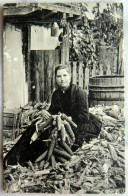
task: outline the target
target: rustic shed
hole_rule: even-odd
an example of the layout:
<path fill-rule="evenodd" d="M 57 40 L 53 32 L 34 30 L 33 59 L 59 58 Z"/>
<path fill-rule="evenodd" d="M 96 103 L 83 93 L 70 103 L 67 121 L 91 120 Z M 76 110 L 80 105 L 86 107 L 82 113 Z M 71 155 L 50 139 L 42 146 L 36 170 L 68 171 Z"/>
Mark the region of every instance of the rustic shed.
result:
<path fill-rule="evenodd" d="M 69 40 L 68 36 L 69 28 L 69 22 L 72 21 L 81 19 L 81 11 L 76 8 L 74 4 L 53 3 L 55 4 L 49 3 L 45 4 L 43 3 L 39 3 L 23 4 L 13 3 L 11 4 L 5 4 L 4 7 L 4 107 L 12 109 L 17 108 L 24 105 L 30 101 L 35 101 L 39 102 L 45 101 L 49 102 L 51 98 L 52 93 L 55 87 L 55 83 L 54 72 L 55 66 L 60 63 L 68 63 L 69 59 Z"/>

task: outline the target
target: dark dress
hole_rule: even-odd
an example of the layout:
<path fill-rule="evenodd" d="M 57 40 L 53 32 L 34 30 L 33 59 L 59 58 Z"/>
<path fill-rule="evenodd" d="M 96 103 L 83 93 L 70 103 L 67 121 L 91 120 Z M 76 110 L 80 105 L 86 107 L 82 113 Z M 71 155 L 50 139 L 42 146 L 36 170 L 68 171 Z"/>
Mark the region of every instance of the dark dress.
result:
<path fill-rule="evenodd" d="M 82 144 L 84 140 L 87 142 L 92 138 L 97 136 L 99 133 L 101 129 L 102 124 L 100 120 L 96 117 L 93 115 L 89 113 L 88 104 L 88 97 L 86 91 L 84 90 L 80 87 L 76 85 L 72 84 L 71 84 L 69 88 L 63 93 L 58 87 L 58 89 L 54 91 L 52 98 L 51 105 L 49 109 L 49 112 L 52 114 L 58 114 L 58 112 L 64 113 L 68 116 L 71 116 L 73 121 L 77 124 L 77 130 L 74 130 L 76 137 L 76 142 L 80 145 Z"/>
<path fill-rule="evenodd" d="M 59 89 L 58 89 L 53 93 L 51 105 L 48 111 L 52 114 L 58 114 L 58 112 L 64 113 L 68 116 L 71 116 L 73 121 L 77 124 L 77 129 L 73 130 L 75 134 L 76 140 L 76 146 L 78 146 L 82 145 L 83 141 L 84 141 L 88 142 L 91 138 L 95 137 L 99 134 L 101 127 L 101 121 L 91 114 L 89 114 L 88 107 L 88 98 L 85 90 L 75 85 L 71 84 L 71 85 L 68 90 L 64 93 Z M 11 164 L 15 164 L 19 163 L 23 165 L 30 160 L 34 162 L 38 156 L 42 154 L 47 148 L 42 142 L 42 140 L 47 138 L 48 137 L 46 134 L 42 134 L 44 138 L 41 137 L 31 144 L 30 143 L 31 136 L 32 136 L 36 129 L 35 127 L 35 123 L 34 122 L 31 126 L 30 125 L 19 140 L 7 154 L 4 159 L 4 166 L 6 165 L 5 163 Z M 74 150 L 76 150 L 75 147 Z"/>

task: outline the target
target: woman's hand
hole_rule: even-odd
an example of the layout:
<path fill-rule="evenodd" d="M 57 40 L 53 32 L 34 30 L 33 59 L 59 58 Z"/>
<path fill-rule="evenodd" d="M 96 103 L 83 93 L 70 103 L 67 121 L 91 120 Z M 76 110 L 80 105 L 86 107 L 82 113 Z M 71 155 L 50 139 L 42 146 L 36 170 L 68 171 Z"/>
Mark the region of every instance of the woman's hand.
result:
<path fill-rule="evenodd" d="M 42 117 L 46 120 L 50 117 L 51 117 L 51 115 L 48 111 L 44 110 L 42 110 L 41 113 Z"/>

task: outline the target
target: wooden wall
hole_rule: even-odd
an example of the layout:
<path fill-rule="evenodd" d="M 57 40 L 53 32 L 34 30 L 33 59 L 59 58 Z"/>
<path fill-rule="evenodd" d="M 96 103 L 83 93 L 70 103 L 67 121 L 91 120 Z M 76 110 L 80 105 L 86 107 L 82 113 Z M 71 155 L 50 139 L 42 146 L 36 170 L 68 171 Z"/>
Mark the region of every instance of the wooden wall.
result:
<path fill-rule="evenodd" d="M 99 65 L 102 65 L 103 67 L 104 72 L 103 75 L 106 75 L 107 71 L 108 64 L 110 65 L 110 69 L 112 74 L 117 74 L 118 64 L 118 53 L 117 48 L 108 46 L 100 46 L 99 57 Z"/>
<path fill-rule="evenodd" d="M 3 49 L 3 80 L 4 108 L 10 109 L 19 108 L 20 106 L 24 106 L 28 101 L 28 85 L 26 81 L 25 72 L 25 64 L 22 52 L 22 33 L 21 29 L 13 25 L 11 25 L 8 23 L 7 22 L 4 29 L 3 44 L 4 44 Z"/>
<path fill-rule="evenodd" d="M 55 89 L 55 68 L 60 62 L 60 50 L 58 49 L 56 50 L 50 50 L 40 51 L 32 50 L 31 53 L 31 60 L 30 64 L 31 70 L 31 91 L 29 92 L 31 96 L 30 96 L 32 101 L 43 102 L 43 101 L 50 102 L 52 94 Z"/>

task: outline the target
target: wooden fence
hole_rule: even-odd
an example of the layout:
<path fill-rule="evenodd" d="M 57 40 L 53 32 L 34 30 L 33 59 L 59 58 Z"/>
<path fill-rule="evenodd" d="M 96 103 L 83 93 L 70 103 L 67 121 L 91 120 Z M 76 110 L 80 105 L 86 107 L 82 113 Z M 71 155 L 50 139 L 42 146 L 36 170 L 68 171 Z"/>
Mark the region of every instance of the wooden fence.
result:
<path fill-rule="evenodd" d="M 58 50 L 53 51 L 31 51 L 31 89 L 30 93 L 31 101 L 44 102 L 42 101 L 50 102 L 51 100 L 51 96 L 56 87 L 55 82 L 55 67 L 60 63 L 59 54 L 60 54 Z M 69 64 L 71 73 L 72 83 L 78 85 L 84 89 L 89 93 L 89 77 L 94 77 L 98 75 L 100 76 L 107 75 L 111 75 L 112 73 L 111 74 L 110 64 L 108 63 L 104 71 L 104 66 L 100 65 L 98 70 L 95 64 L 93 65 L 93 69 L 89 71 L 88 65 L 87 65 L 83 62 L 76 62 L 70 61 Z"/>
<path fill-rule="evenodd" d="M 88 91 L 89 81 L 89 71 L 88 66 L 86 69 L 84 63 L 82 62 L 70 62 L 71 68 L 70 66 L 71 70 L 71 75 L 73 85 L 74 84 L 80 85 L 79 86 Z"/>
<path fill-rule="evenodd" d="M 99 66 L 99 70 L 98 67 L 97 69 L 95 63 L 93 66 L 93 70 L 92 68 L 91 72 L 86 64 L 86 67 L 84 62 L 70 62 L 71 73 L 72 81 L 73 84 L 77 84 L 78 85 L 84 89 L 89 90 L 89 77 L 101 76 L 106 75 L 111 75 L 112 73 L 111 68 L 109 62 L 107 64 L 105 68 L 104 67 L 101 63 Z"/>

